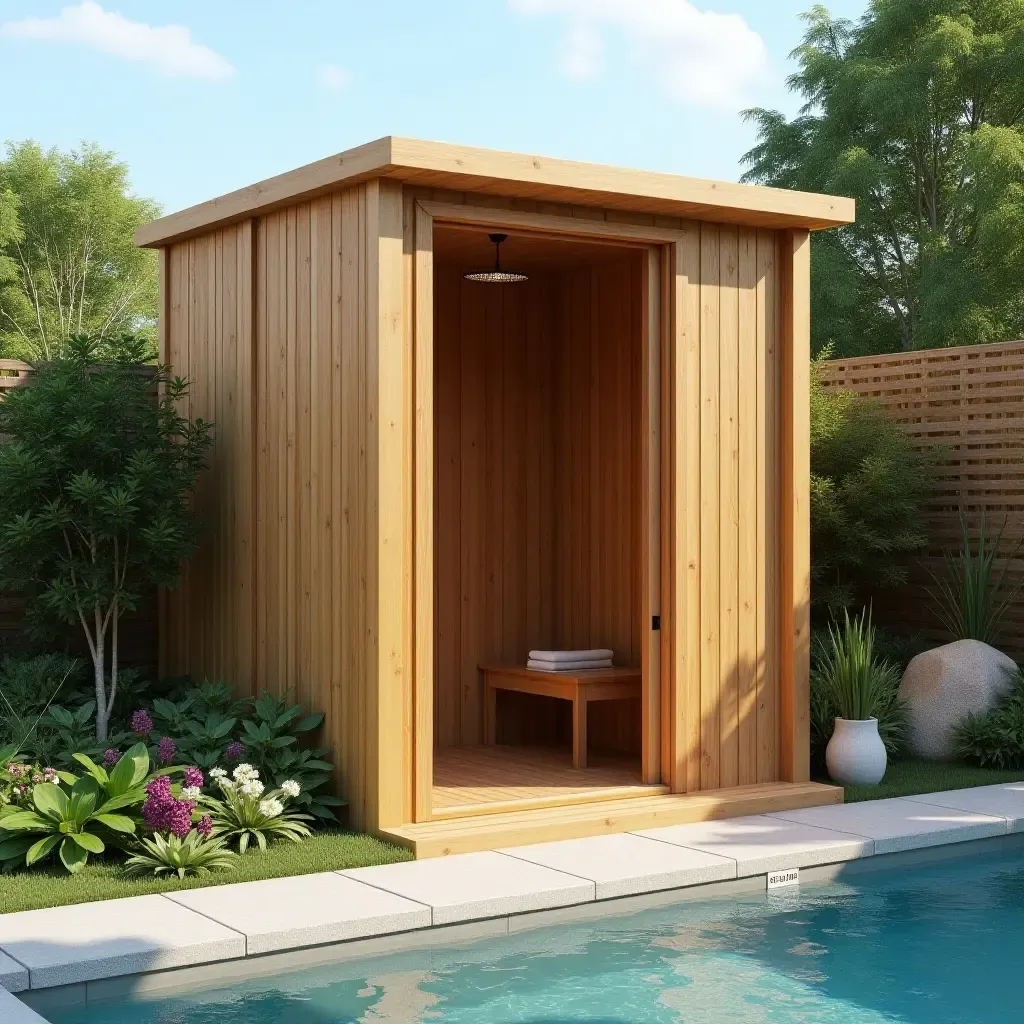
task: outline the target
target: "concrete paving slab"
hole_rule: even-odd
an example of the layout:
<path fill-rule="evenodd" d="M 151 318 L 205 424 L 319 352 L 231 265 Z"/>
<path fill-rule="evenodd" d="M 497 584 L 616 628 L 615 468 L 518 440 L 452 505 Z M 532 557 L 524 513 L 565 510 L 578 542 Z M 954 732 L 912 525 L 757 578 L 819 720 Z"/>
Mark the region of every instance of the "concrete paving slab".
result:
<path fill-rule="evenodd" d="M 917 795 L 906 798 L 915 802 L 1006 818 L 1009 832 L 1024 832 L 1024 782 L 1004 784 L 938 793 Z"/>
<path fill-rule="evenodd" d="M 28 968 L 33 989 L 244 956 L 245 937 L 157 894 L 0 915 L 0 949 Z"/>
<path fill-rule="evenodd" d="M 595 899 L 595 882 L 494 852 L 480 852 L 348 870 L 340 874 L 432 907 L 432 923 L 436 925 L 569 905 Z"/>
<path fill-rule="evenodd" d="M 683 849 L 628 833 L 622 833 L 511 848 L 500 851 L 506 855 L 594 881 L 597 899 L 614 898 L 735 878 L 735 863 L 725 858 L 694 850 Z"/>
<path fill-rule="evenodd" d="M 738 877 L 850 860 L 872 855 L 874 842 L 864 837 L 764 815 L 754 815 L 738 818 L 688 824 L 638 831 L 636 835 L 732 859 L 736 865 Z"/>
<path fill-rule="evenodd" d="M 3 988 L 0 988 L 0 1020 L 5 1024 L 49 1024 L 45 1019 Z"/>
<path fill-rule="evenodd" d="M 29 988 L 29 973 L 25 967 L 0 951 L 0 988 L 5 989 L 9 992 L 18 992 Z"/>
<path fill-rule="evenodd" d="M 833 805 L 770 813 L 769 817 L 811 825 L 866 837 L 873 840 L 875 855 L 1007 834 L 1008 823 L 1003 818 L 950 808 L 923 804 L 908 798 L 893 798 L 852 804 Z"/>
<path fill-rule="evenodd" d="M 394 933 L 431 926 L 431 908 L 384 890 L 330 872 L 166 893 L 166 897 L 246 936 L 246 954 L 251 955 Z"/>

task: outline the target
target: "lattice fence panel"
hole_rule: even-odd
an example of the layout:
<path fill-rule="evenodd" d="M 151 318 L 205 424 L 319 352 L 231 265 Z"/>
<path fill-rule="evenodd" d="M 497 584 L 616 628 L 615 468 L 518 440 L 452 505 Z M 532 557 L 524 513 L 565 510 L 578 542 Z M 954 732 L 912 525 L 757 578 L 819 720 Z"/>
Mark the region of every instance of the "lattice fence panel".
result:
<path fill-rule="evenodd" d="M 876 606 L 889 624 L 923 632 L 934 640 L 946 639 L 936 625 L 934 614 L 924 590 L 928 567 L 941 571 L 943 550 L 959 546 L 959 510 L 963 508 L 972 537 L 976 537 L 983 512 L 987 514 L 990 533 L 1006 523 L 1001 551 L 1007 557 L 1024 534 L 1024 341 L 1002 343 L 836 360 L 827 363 L 826 386 L 850 389 L 879 400 L 893 417 L 903 424 L 919 447 L 942 447 L 936 491 L 926 510 L 929 545 L 927 551 L 910 565 L 912 585 L 896 594 L 879 595 Z M 1024 588 L 1008 612 L 1002 646 L 1015 655 L 1024 657 Z M 1007 580 L 1024 580 L 1024 553 L 1018 553 L 1008 565 Z"/>

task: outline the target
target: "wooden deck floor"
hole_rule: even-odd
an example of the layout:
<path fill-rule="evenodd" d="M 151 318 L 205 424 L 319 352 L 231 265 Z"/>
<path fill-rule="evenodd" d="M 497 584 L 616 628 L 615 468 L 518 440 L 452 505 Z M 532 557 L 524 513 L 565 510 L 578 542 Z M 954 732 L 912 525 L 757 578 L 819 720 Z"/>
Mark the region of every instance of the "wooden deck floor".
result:
<path fill-rule="evenodd" d="M 440 818 L 427 822 L 398 826 L 380 831 L 383 837 L 411 849 L 417 858 L 437 856 L 582 837 L 842 802 L 843 789 L 816 783 L 767 783 L 692 794 L 644 796 L 495 813 L 479 813 L 469 816 Z"/>
<path fill-rule="evenodd" d="M 435 817 L 447 817 L 558 805 L 659 794 L 666 791 L 665 787 L 642 785 L 639 759 L 593 755 L 587 768 L 573 769 L 570 752 L 545 748 L 525 748 L 505 746 L 444 747 L 434 752 L 433 812 Z"/>

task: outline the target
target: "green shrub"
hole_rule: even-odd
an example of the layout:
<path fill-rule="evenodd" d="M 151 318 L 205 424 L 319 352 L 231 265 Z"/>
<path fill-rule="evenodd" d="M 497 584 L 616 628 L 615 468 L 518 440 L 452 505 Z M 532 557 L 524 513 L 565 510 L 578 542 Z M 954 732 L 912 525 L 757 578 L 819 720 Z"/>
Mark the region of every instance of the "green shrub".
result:
<path fill-rule="evenodd" d="M 818 635 L 811 675 L 810 721 L 812 760 L 819 768 L 824 762 L 824 751 L 833 732 L 835 717 L 858 719 L 877 718 L 880 736 L 890 757 L 898 755 L 907 732 L 907 711 L 905 703 L 898 694 L 901 675 L 898 666 L 879 657 L 875 649 L 875 632 L 868 609 L 853 618 L 844 610 L 843 625 L 830 624 L 826 640 Z"/>
<path fill-rule="evenodd" d="M 922 549 L 927 539 L 921 527 L 921 508 L 931 489 L 932 469 L 936 453 L 922 454 L 915 449 L 902 426 L 890 418 L 879 403 L 851 392 L 823 387 L 824 363 L 818 360 L 811 375 L 811 490 L 810 494 L 812 599 L 816 611 L 833 615 L 867 597 L 876 589 L 899 586 L 908 580 L 904 558 Z"/>
<path fill-rule="evenodd" d="M 1018 541 L 1011 551 L 1004 554 L 1002 568 L 996 571 L 995 559 L 999 556 L 1006 520 L 992 539 L 988 533 L 986 513 L 982 513 L 976 552 L 972 545 L 962 508 L 959 515 L 961 546 L 956 555 L 944 554 L 945 576 L 932 573 L 934 585 L 930 593 L 941 623 L 954 639 L 973 639 L 992 645 L 999 639 L 1006 609 L 1021 587 L 1021 581 L 1011 586 L 1006 580 L 1007 570 L 1024 543 L 1024 539 Z"/>
<path fill-rule="evenodd" d="M 1024 770 L 1024 671 L 1018 669 L 1012 688 L 998 706 L 984 714 L 970 714 L 954 729 L 954 754 L 959 759 L 982 767 L 1008 770 Z"/>

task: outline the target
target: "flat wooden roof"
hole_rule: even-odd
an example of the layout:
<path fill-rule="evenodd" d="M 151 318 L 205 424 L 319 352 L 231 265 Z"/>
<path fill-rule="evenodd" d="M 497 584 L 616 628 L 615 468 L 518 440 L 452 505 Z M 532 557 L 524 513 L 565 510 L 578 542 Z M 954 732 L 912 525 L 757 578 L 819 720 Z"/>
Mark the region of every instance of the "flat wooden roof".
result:
<path fill-rule="evenodd" d="M 816 230 L 852 223 L 855 216 L 855 201 L 850 198 L 724 182 L 389 136 L 169 215 L 137 229 L 136 245 L 155 248 L 236 221 L 317 196 L 345 185 L 383 177 L 421 186 L 493 194 L 520 199 L 592 206 L 771 228 L 801 227 Z"/>

